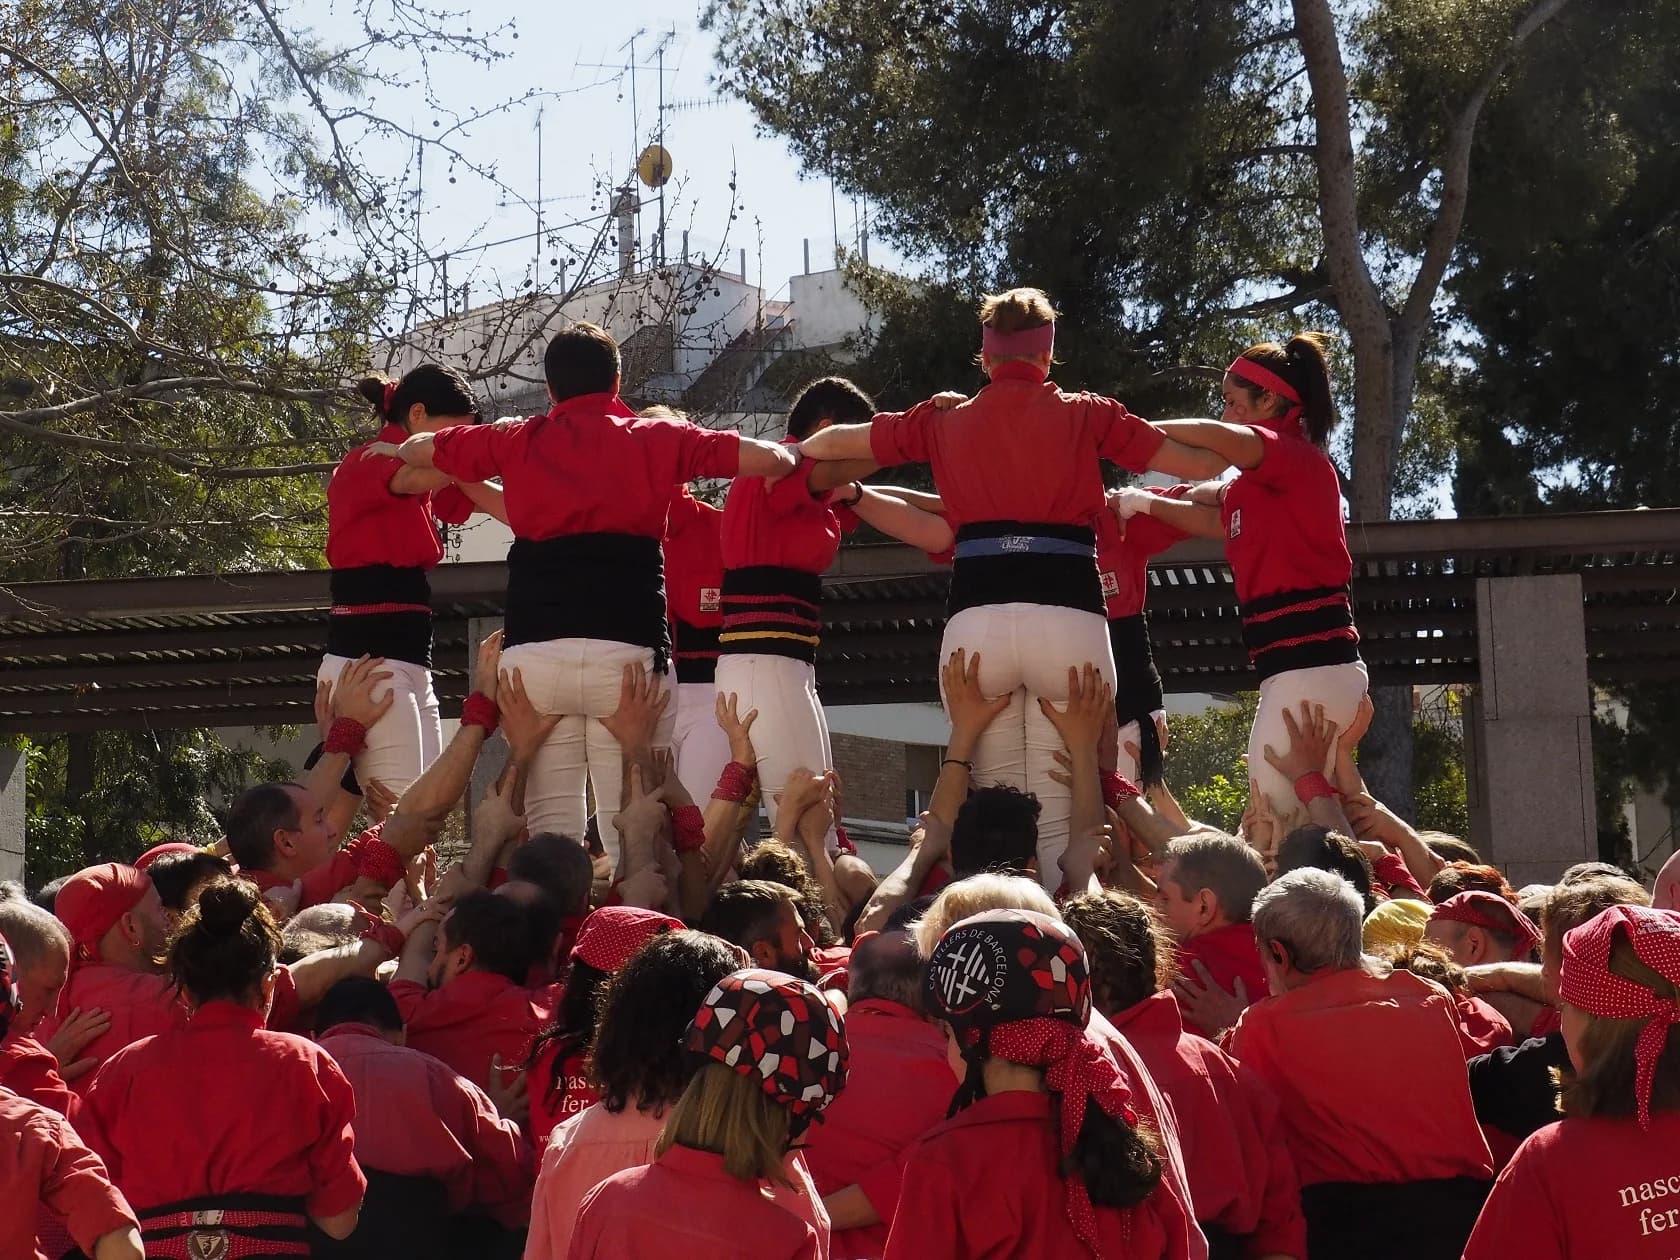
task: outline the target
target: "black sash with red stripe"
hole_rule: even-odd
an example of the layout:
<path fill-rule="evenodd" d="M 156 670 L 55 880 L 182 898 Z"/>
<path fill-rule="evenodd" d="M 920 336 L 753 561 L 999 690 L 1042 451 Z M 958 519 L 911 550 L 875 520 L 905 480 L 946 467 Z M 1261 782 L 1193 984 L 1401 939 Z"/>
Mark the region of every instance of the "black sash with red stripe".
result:
<path fill-rule="evenodd" d="M 423 568 L 376 565 L 333 570 L 330 576 L 332 606 L 329 618 L 326 653 L 353 658 L 365 655 L 403 661 L 430 669 L 433 631 L 429 579 Z"/>
<path fill-rule="evenodd" d="M 1241 603 L 1244 643 L 1254 667 L 1262 680 L 1287 671 L 1358 662 L 1359 636 L 1354 621 L 1348 586 L 1283 592 Z"/>
<path fill-rule="evenodd" d="M 147 1260 L 288 1260 L 311 1255 L 303 1199 L 255 1194 L 232 1194 L 197 1198 L 137 1211 Z"/>
<path fill-rule="evenodd" d="M 724 571 L 721 592 L 722 622 L 718 636 L 719 650 L 724 655 L 756 654 L 785 656 L 814 664 L 822 626 L 822 584 L 820 575 L 780 566 L 753 566 Z"/>
<path fill-rule="evenodd" d="M 715 681 L 716 665 L 721 652 L 719 627 L 698 627 L 679 619 L 673 619 L 673 657 L 678 683 L 710 683 Z"/>

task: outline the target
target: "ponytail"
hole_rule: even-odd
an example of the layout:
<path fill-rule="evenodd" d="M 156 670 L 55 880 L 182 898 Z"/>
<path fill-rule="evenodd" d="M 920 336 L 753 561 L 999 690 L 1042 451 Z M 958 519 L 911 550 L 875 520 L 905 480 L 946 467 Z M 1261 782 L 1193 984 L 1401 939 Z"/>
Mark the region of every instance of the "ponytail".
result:
<path fill-rule="evenodd" d="M 1257 344 L 1244 351 L 1241 357 L 1250 360 L 1274 373 L 1295 390 L 1300 399 L 1302 433 L 1315 445 L 1324 447 L 1338 420 L 1331 386 L 1326 350 L 1327 339 L 1322 333 L 1308 332 L 1294 335 L 1282 344 L 1271 342 Z M 1237 384 L 1257 399 L 1263 388 L 1246 380 Z"/>
<path fill-rule="evenodd" d="M 455 369 L 432 363 L 424 363 L 407 372 L 397 381 L 382 373 L 373 373 L 361 379 L 355 387 L 356 393 L 366 400 L 382 423 L 395 423 L 407 429 L 410 410 L 418 402 L 431 417 L 460 417 L 469 422 L 476 422 L 479 414 L 478 404 L 466 379 Z"/>
<path fill-rule="evenodd" d="M 168 965 L 178 987 L 197 1004 L 218 1000 L 246 1003 L 259 992 L 262 982 L 276 968 L 281 942 L 279 931 L 256 886 L 243 879 L 226 875 L 212 877 L 201 886 L 169 943 Z"/>
<path fill-rule="evenodd" d="M 1071 1154 L 1063 1162 L 1063 1175 L 1077 1175 L 1084 1183 L 1091 1202 L 1100 1207 L 1127 1208 L 1141 1204 L 1153 1194 L 1162 1180 L 1164 1165 L 1153 1135 L 1147 1128 L 1133 1126 L 1104 1112 L 1093 1097 L 1087 1099 L 1083 1124 Z"/>

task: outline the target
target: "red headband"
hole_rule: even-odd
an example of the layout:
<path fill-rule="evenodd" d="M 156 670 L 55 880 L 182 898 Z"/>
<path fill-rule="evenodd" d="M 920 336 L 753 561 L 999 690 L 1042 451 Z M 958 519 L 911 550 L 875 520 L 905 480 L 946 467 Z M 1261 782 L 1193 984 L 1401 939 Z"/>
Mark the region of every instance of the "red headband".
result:
<path fill-rule="evenodd" d="M 1050 323 L 1013 332 L 1002 332 L 989 325 L 982 326 L 982 352 L 992 359 L 1020 357 L 1031 357 L 1053 353 L 1055 323 Z"/>
<path fill-rule="evenodd" d="M 1445 899 L 1433 910 L 1432 919 L 1460 922 L 1518 938 L 1525 951 L 1537 948 L 1541 942 L 1541 933 L 1526 914 L 1495 893 L 1483 890 L 1468 890 Z"/>
<path fill-rule="evenodd" d="M 1671 981 L 1680 984 L 1680 914 L 1640 906 L 1616 905 L 1566 934 L 1563 941 L 1559 993 L 1563 1001 L 1591 1014 L 1607 1018 L 1648 1020 L 1636 1043 L 1636 1090 L 1640 1127 L 1648 1130 L 1650 1119 L 1650 1098 L 1656 1065 L 1666 1043 L 1669 1027 L 1680 1021 L 1680 1001 L 1664 999 L 1642 984 L 1612 974 L 1608 967 L 1617 930 L 1624 930 L 1638 959 Z"/>
<path fill-rule="evenodd" d="M 1259 363 L 1245 356 L 1239 356 L 1227 369 L 1227 374 L 1236 376 L 1269 391 L 1291 403 L 1298 409 L 1302 402 L 1299 392 L 1282 377 Z"/>
<path fill-rule="evenodd" d="M 383 393 L 382 410 L 387 417 L 389 417 L 392 404 L 399 386 L 397 381 L 387 381 L 384 385 Z"/>

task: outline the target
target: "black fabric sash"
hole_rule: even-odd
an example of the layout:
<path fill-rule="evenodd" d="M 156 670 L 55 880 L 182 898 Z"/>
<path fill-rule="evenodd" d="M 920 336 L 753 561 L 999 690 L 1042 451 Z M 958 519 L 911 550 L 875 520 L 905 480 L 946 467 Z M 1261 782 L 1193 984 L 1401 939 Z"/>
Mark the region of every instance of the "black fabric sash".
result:
<path fill-rule="evenodd" d="M 958 557 L 953 564 L 948 610 L 952 616 L 968 608 L 1009 603 L 1026 603 L 1069 608 L 1104 615 L 1105 607 L 1095 556 L 1095 535 L 1091 529 L 1075 525 L 1010 521 L 991 521 L 966 524 L 956 531 L 956 543 L 986 539 L 1041 538 L 1088 546 L 1091 554 L 1042 554 L 1029 551 L 994 555 Z"/>
<path fill-rule="evenodd" d="M 372 608 L 407 605 L 412 607 L 360 613 L 334 613 L 329 616 L 326 653 L 354 659 L 363 655 L 382 657 L 431 668 L 432 644 L 431 594 L 427 573 L 419 568 L 378 565 L 333 570 L 329 578 L 333 608 Z"/>
<path fill-rule="evenodd" d="M 572 534 L 542 541 L 516 539 L 508 552 L 508 587 L 504 628 L 504 646 L 573 638 L 593 638 L 647 647 L 655 653 L 655 671 L 666 672 L 670 657 L 670 635 L 664 587 L 662 550 L 658 539 L 618 533 Z"/>

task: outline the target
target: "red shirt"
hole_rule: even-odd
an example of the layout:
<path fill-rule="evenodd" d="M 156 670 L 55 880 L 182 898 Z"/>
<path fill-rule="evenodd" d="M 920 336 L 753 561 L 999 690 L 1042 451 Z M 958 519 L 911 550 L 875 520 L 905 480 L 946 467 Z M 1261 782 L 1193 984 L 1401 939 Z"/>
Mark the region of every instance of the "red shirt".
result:
<path fill-rule="evenodd" d="M 0 1206 L 0 1255 L 10 1260 L 48 1260 L 36 1245 L 36 1213 L 28 1207 L 37 1204 L 68 1223 L 70 1235 L 82 1252 L 92 1255 L 99 1237 L 138 1225 L 123 1196 L 115 1189 L 99 1156 L 83 1144 L 70 1124 L 54 1111 L 0 1088 Z"/>
<path fill-rule="evenodd" d="M 376 824 L 333 853 L 327 861 L 301 876 L 302 891 L 298 906 L 299 910 L 331 902 L 342 890 L 359 879 L 362 851 L 380 837 L 382 824 Z M 264 892 L 279 888 L 290 888 L 297 879 L 288 879 L 272 871 L 241 869 L 240 874 Z"/>
<path fill-rule="evenodd" d="M 1087 393 L 1065 394 L 1028 364 L 1001 364 L 989 384 L 966 402 L 946 412 L 927 401 L 904 413 L 876 415 L 871 428 L 872 455 L 883 467 L 928 461 L 949 521 L 954 529 L 973 522 L 1010 520 L 1026 522 L 1088 525 L 1105 504 L 1098 456 L 1140 473 L 1161 448 L 1164 435 L 1114 400 Z"/>
<path fill-rule="evenodd" d="M 1406 866 L 1404 861 L 1397 853 L 1389 852 L 1373 861 L 1373 881 L 1392 898 L 1412 899 L 1428 903 L 1429 898 Z"/>
<path fill-rule="evenodd" d="M 510 1072 L 526 1060 L 535 1036 L 552 1018 L 552 1010 L 537 1003 L 535 994 L 505 977 L 484 971 L 469 971 L 456 976 L 440 988 L 430 990 L 415 981 L 397 980 L 389 986 L 407 1026 L 407 1045 L 438 1058 L 481 1089 L 489 1083 L 492 1058 L 497 1057 Z"/>
<path fill-rule="evenodd" d="M 1302 986 L 1249 1007 L 1228 1039 L 1227 1049 L 1267 1084 L 1281 1103 L 1282 1130 L 1303 1187 L 1325 1182 L 1389 1183 L 1458 1177 L 1491 1178 L 1490 1152 L 1475 1119 L 1452 1001 L 1441 988 L 1401 970 L 1380 978 L 1356 967 L 1314 977 Z"/>
<path fill-rule="evenodd" d="M 1306 1256 L 1306 1229 L 1294 1167 L 1278 1133 L 1278 1103 L 1267 1087 L 1211 1042 L 1185 1031 L 1175 995 L 1163 990 L 1111 1018 L 1114 1024 L 1129 1040 L 1172 1105 L 1180 1131 L 1191 1138 L 1182 1146 L 1196 1218 L 1249 1240 L 1246 1253 Z"/>
<path fill-rule="evenodd" d="M 1302 436 L 1249 425 L 1264 443 L 1261 464 L 1240 474 L 1225 488 L 1220 515 L 1227 537 L 1226 550 L 1239 602 L 1287 592 L 1348 586 L 1353 565 L 1347 548 L 1337 471 L 1325 453 Z"/>
<path fill-rule="evenodd" d="M 1139 615 L 1144 611 L 1148 592 L 1148 560 L 1189 536 L 1183 532 L 1149 515 L 1139 514 L 1127 522 L 1123 533 L 1114 513 L 1105 507 L 1097 512 L 1093 520 L 1096 535 L 1097 561 L 1108 621 Z M 1189 486 L 1176 486 L 1164 491 L 1152 491 L 1165 497 L 1182 498 Z"/>
<path fill-rule="evenodd" d="M 1052 1096 L 1047 1093 L 1016 1091 L 986 1096 L 932 1130 L 909 1150 L 898 1204 L 885 1252 L 885 1260 L 925 1260 L 929 1257 L 1009 1257 L 1015 1260 L 1064 1260 L 1091 1254 L 1069 1221 Z M 1183 1208 L 1164 1183 L 1143 1204 L 1131 1209 L 1095 1207 L 1103 1256 L 1175 1259 L 1191 1254 L 1183 1245 Z"/>
<path fill-rule="evenodd" d="M 663 544 L 667 598 L 671 618 L 699 628 L 717 627 L 721 622 L 720 597 L 723 569 L 720 535 L 724 512 L 691 496 L 686 486 L 679 486 L 671 498 Z"/>
<path fill-rule="evenodd" d="M 814 1226 L 768 1197 L 759 1183 L 742 1181 L 725 1172 L 721 1155 L 674 1145 L 648 1165 L 616 1173 L 593 1189 L 582 1202 L 568 1253 L 569 1260 L 622 1260 L 626 1257 L 679 1257 L 683 1260 L 817 1260 L 822 1245 Z"/>
<path fill-rule="evenodd" d="M 438 521 L 463 524 L 474 510 L 471 501 L 455 486 L 419 495 L 399 495 L 390 489 L 391 478 L 406 465 L 396 456 L 363 457 L 368 443 L 351 451 L 336 468 L 326 489 L 329 513 L 326 554 L 329 566 L 339 569 L 376 565 L 429 569 L 440 563 L 444 554 L 437 527 Z M 398 424 L 385 424 L 374 441 L 400 444 L 410 435 Z"/>
<path fill-rule="evenodd" d="M 116 1183 L 139 1212 L 193 1198 L 254 1193 L 300 1198 L 310 1216 L 327 1218 L 359 1204 L 367 1185 L 353 1155 L 354 1092 L 327 1052 L 305 1038 L 264 1030 L 260 1012 L 230 1003 L 210 1001 L 197 1010 L 188 1026 L 151 1037 L 117 1053 L 99 1070 L 85 1096 L 90 1142 L 104 1157 Z"/>
<path fill-rule="evenodd" d="M 658 539 L 664 536 L 668 506 L 674 487 L 699 477 L 734 477 L 739 465 L 739 434 L 709 430 L 681 420 L 639 417 L 615 395 L 599 393 L 568 399 L 543 416 L 442 429 L 434 437 L 434 466 L 462 480 L 478 481 L 501 476 L 509 525 L 518 538 L 536 540 L 586 533 L 618 533 Z"/>
<path fill-rule="evenodd" d="M 82 1057 L 101 1062 L 140 1039 L 186 1027 L 189 1012 L 169 977 L 105 963 L 76 965 L 62 990 L 56 1011 L 48 1014 L 34 1032 L 41 1041 L 49 1040 L 71 1010 L 103 1009 L 110 1014 L 110 1027 L 82 1050 Z M 71 1089 L 84 1098 L 93 1081 L 92 1072 L 69 1084 Z"/>
<path fill-rule="evenodd" d="M 540 1149 L 546 1145 L 554 1128 L 582 1112 L 599 1100 L 599 1092 L 590 1084 L 587 1073 L 587 1054 L 581 1050 L 571 1053 L 559 1067 L 559 1080 L 551 1091 L 559 1040 L 555 1038 L 545 1043 L 527 1075 L 530 1116 L 526 1127 L 531 1140 Z"/>
<path fill-rule="evenodd" d="M 0 1046 L 0 1086 L 51 1110 L 75 1125 L 79 1117 L 81 1100 L 61 1077 L 56 1057 L 39 1041 L 32 1037 L 13 1033 Z"/>
<path fill-rule="evenodd" d="M 1228 924 L 1184 941 L 1178 946 L 1177 965 L 1179 973 L 1194 983 L 1200 985 L 1200 975 L 1191 964 L 1200 960 L 1220 988 L 1235 994 L 1235 980 L 1242 978 L 1250 1005 L 1269 995 L 1268 982 L 1261 964 L 1252 925 L 1248 923 Z M 1208 1032 L 1186 1018 L 1185 1028 L 1196 1035 L 1207 1036 Z"/>
<path fill-rule="evenodd" d="M 842 523 L 828 504 L 830 493 L 814 493 L 808 483 L 817 463 L 805 459 L 797 471 L 772 483 L 758 477 L 736 478 L 732 483 L 724 506 L 720 540 L 724 569 L 773 566 L 819 575 L 828 569 L 837 555 L 842 535 Z"/>
<path fill-rule="evenodd" d="M 820 1193 L 825 1197 L 852 1184 L 860 1185 L 883 1224 L 835 1233 L 832 1245 L 836 1260 L 881 1255 L 899 1195 L 904 1153 L 910 1144 L 944 1120 L 958 1082 L 948 1065 L 945 1035 L 915 1011 L 886 999 L 866 999 L 851 1006 L 844 1017 L 850 1060 L 846 1087 L 807 1134 L 805 1154 Z"/>
<path fill-rule="evenodd" d="M 1458 1029 L 1466 1060 L 1488 1053 L 1499 1047 L 1516 1045 L 1517 1041 L 1507 1019 L 1487 1002 L 1470 993 L 1461 991 L 1453 994 Z"/>
<path fill-rule="evenodd" d="M 1649 1130 L 1641 1130 L 1633 1117 L 1570 1118 L 1544 1127 L 1528 1137 L 1497 1180 L 1464 1251 L 1464 1260 L 1669 1260 L 1678 1252 L 1673 1230 L 1680 1229 L 1680 1112 L 1654 1113 Z"/>
<path fill-rule="evenodd" d="M 511 1228 L 521 1227 L 528 1220 L 535 1169 L 532 1151 L 515 1122 L 500 1118 L 491 1099 L 436 1058 L 388 1041 L 377 1028 L 363 1024 L 340 1024 L 319 1040 L 349 1081 L 356 1099 L 354 1133 L 356 1162 L 365 1170 L 434 1179 L 445 1187 L 451 1213 L 480 1209 Z"/>

